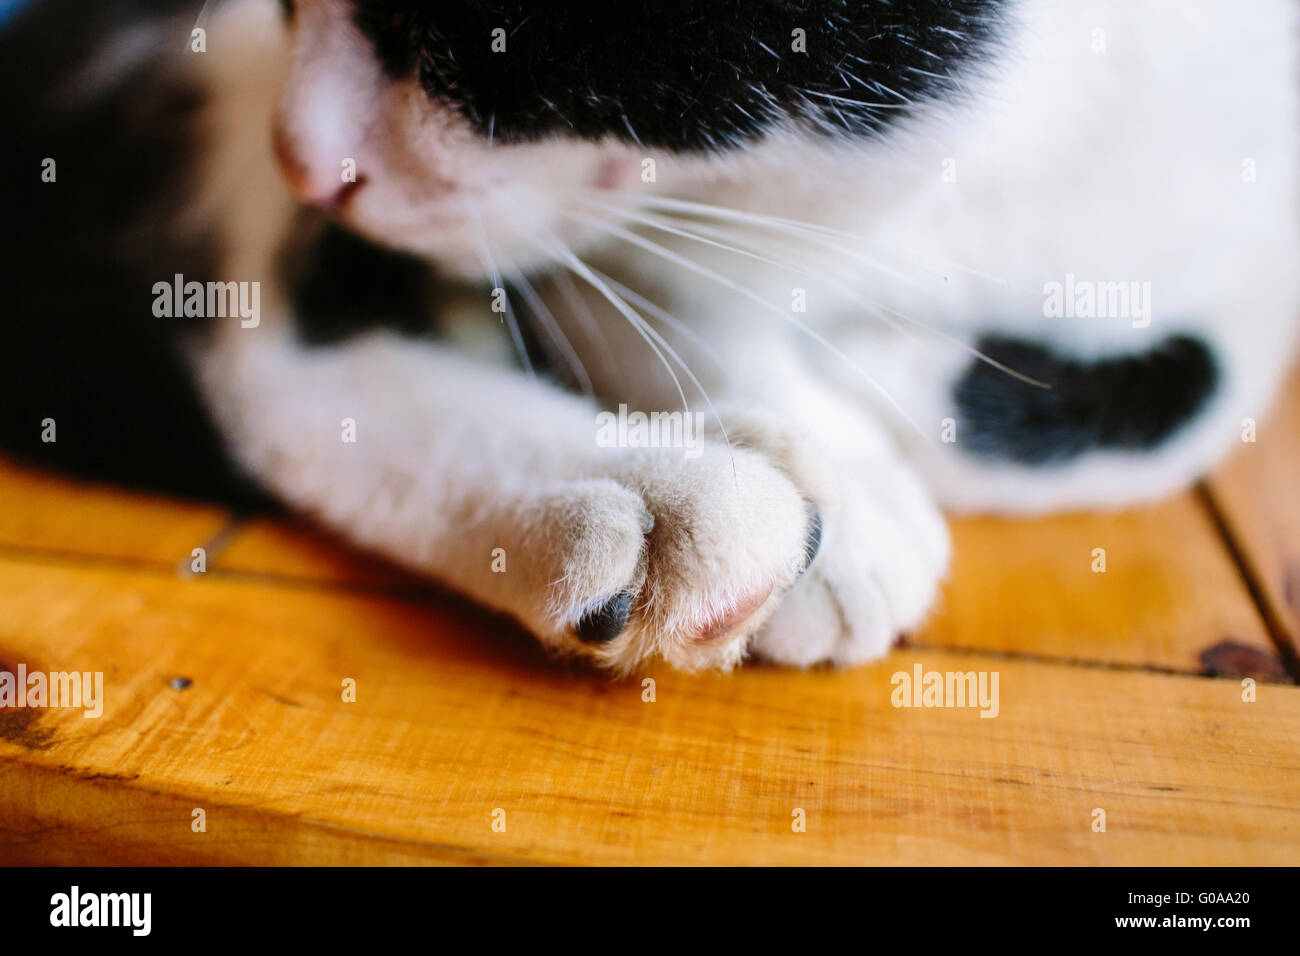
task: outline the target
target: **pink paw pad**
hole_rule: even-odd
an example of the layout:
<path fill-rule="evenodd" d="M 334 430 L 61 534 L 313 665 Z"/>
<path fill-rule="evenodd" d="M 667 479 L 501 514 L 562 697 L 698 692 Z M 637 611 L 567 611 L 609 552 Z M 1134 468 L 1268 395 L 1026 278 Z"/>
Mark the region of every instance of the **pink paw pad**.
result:
<path fill-rule="evenodd" d="M 773 588 L 769 585 L 744 595 L 724 609 L 719 610 L 713 618 L 695 638 L 695 643 L 704 644 L 717 642 L 728 636 L 740 628 L 754 613 L 760 609 L 772 594 Z"/>

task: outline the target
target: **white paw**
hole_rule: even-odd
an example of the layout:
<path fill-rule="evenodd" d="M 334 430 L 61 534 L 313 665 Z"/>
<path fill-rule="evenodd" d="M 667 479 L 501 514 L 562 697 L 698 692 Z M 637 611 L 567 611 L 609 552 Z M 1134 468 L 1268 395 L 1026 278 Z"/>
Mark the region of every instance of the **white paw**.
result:
<path fill-rule="evenodd" d="M 917 478 L 894 463 L 856 462 L 842 465 L 836 506 L 826 508 L 821 551 L 805 576 L 784 596 L 781 605 L 753 640 L 753 652 L 758 657 L 781 664 L 801 667 L 825 662 L 842 666 L 859 664 L 883 655 L 899 635 L 918 626 L 933 602 L 949 560 L 949 539 L 944 519 Z"/>
<path fill-rule="evenodd" d="M 688 458 L 681 449 L 610 449 L 602 478 L 575 482 L 552 491 L 545 499 L 548 546 L 559 550 L 559 571 L 531 623 L 549 644 L 563 651 L 587 657 L 612 670 L 627 673 L 649 659 L 661 659 L 680 669 L 729 668 L 743 659 L 748 639 L 776 608 L 781 596 L 806 569 L 816 512 L 788 474 L 756 450 L 709 441 L 698 458 Z"/>
<path fill-rule="evenodd" d="M 895 462 L 854 462 L 833 467 L 794 429 L 767 413 L 732 410 L 723 413 L 730 445 L 711 438 L 699 458 L 687 458 L 680 449 L 609 449 L 599 477 L 566 483 L 533 500 L 545 520 L 525 522 L 540 531 L 527 546 L 548 549 L 554 571 L 539 605 L 524 619 L 552 646 L 624 674 L 655 658 L 680 669 L 731 668 L 749 653 L 783 664 L 803 666 L 824 662 L 850 666 L 881 655 L 901 632 L 917 626 L 930 606 L 948 559 L 948 534 L 942 518 L 919 481 Z"/>

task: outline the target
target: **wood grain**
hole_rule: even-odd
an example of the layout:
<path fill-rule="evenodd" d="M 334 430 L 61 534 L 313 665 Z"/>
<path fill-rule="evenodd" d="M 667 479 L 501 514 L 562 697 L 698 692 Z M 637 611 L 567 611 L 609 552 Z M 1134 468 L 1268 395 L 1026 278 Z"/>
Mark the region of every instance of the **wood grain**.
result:
<path fill-rule="evenodd" d="M 1236 670 L 1268 679 L 1288 679 L 1251 597 L 1204 503 L 1192 491 L 1148 507 L 1120 512 L 1059 515 L 1035 520 L 969 516 L 952 521 L 955 561 L 936 614 L 915 639 L 920 646 L 991 650 L 1194 672 L 1205 670 L 1204 654 L 1226 642 L 1241 648 Z M 1105 572 L 1094 572 L 1094 549 L 1105 549 Z"/>
<path fill-rule="evenodd" d="M 33 470 L 0 458 L 0 547 L 174 565 L 189 557 L 193 548 L 204 546 L 226 522 L 229 514 L 220 507 L 141 495 L 111 487 L 71 480 Z"/>
<path fill-rule="evenodd" d="M 549 662 L 513 627 L 448 601 L 421 601 L 214 575 L 187 580 L 142 568 L 0 559 L 0 663 L 105 672 L 107 704 L 98 721 L 64 710 L 0 712 L 0 859 L 10 862 L 881 863 L 1300 863 L 1300 688 L 1260 684 L 1257 703 L 1244 703 L 1238 681 L 907 649 L 870 668 L 797 673 L 757 666 L 728 677 L 654 673 L 656 701 L 644 702 L 638 681 L 615 683 Z M 928 669 L 998 671 L 1000 714 L 987 720 L 971 710 L 893 708 L 891 675 L 919 664 Z M 206 810 L 207 832 L 191 831 L 192 809 Z M 356 680 L 356 703 L 340 698 L 344 678 Z M 1106 810 L 1107 832 L 1092 832 L 1095 808 Z M 791 831 L 795 808 L 806 812 L 807 832 Z M 492 832 L 492 813 L 505 811 L 506 832 Z"/>
<path fill-rule="evenodd" d="M 234 521 L 221 509 L 134 495 L 0 465 L 0 668 L 103 671 L 107 694 L 102 718 L 59 709 L 0 709 L 0 863 L 929 863 L 1300 864 L 1300 687 L 1289 686 L 1272 641 L 1289 648 L 1298 627 L 1300 380 L 1258 434 L 1207 486 L 1144 509 L 1026 521 L 984 518 L 955 520 L 956 561 L 938 613 L 914 641 L 875 666 L 843 673 L 750 667 L 730 676 L 686 676 L 655 670 L 653 703 L 638 680 L 617 683 L 546 659 L 519 630 L 298 523 L 263 518 Z M 983 720 L 975 709 L 894 708 L 892 674 L 929 670 L 999 674 L 999 716 Z M 208 573 L 184 578 L 177 565 L 201 544 L 211 546 Z M 1199 676 L 1207 671 L 1262 677 L 1249 703 L 1237 678 Z M 1092 572 L 1095 547 L 1106 548 L 1107 572 Z M 1093 832 L 1094 810 L 1106 810 L 1106 832 Z M 807 832 L 791 830 L 794 810 L 804 810 Z M 196 807 L 206 812 L 206 832 L 191 829 Z M 343 680 L 355 680 L 356 702 L 343 701 Z M 493 811 L 504 811 L 506 831 L 493 831 Z"/>
<path fill-rule="evenodd" d="M 914 639 L 919 646 L 1000 651 L 1202 673 L 1205 651 L 1231 643 L 1239 652 L 1229 657 L 1229 670 L 1271 680 L 1288 680 L 1267 631 L 1203 501 L 1190 491 L 1150 507 L 1114 513 L 1064 515 L 1032 520 L 964 516 L 953 520 L 954 565 L 935 613 Z M 256 519 L 238 524 L 210 566 L 219 571 L 380 590 L 413 591 L 421 588 L 419 580 L 383 560 L 353 551 L 303 523 Z M 1092 572 L 1092 550 L 1106 548 L 1107 572 Z"/>
<path fill-rule="evenodd" d="M 387 561 L 349 547 L 338 539 L 300 520 L 259 518 L 240 521 L 231 528 L 228 540 L 213 557 L 210 568 L 221 572 L 274 577 L 381 590 L 404 590 L 427 589 L 428 585 Z"/>

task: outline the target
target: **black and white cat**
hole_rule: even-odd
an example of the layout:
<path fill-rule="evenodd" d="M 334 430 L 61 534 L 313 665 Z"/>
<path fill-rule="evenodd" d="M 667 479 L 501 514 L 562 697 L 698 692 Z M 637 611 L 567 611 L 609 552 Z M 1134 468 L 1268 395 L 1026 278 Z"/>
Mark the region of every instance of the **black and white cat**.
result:
<path fill-rule="evenodd" d="M 221 0 L 199 17 L 198 3 L 36 0 L 0 36 L 6 98 L 0 436 L 6 448 L 58 467 L 185 493 L 275 499 L 524 623 L 546 646 L 625 672 L 654 657 L 681 668 L 732 667 L 748 653 L 794 665 L 865 662 L 923 619 L 945 569 L 949 546 L 939 507 L 1032 511 L 1113 505 L 1161 495 L 1197 476 L 1263 414 L 1294 349 L 1299 301 L 1297 6 L 1290 0 L 701 0 L 438 0 Z M 673 430 L 667 439 L 600 436 L 621 404 Z M 469 353 L 514 340 L 539 371 L 498 368 Z M 430 268 L 483 283 L 469 301 L 432 281 Z M 237 297 L 245 309 L 214 309 L 209 282 Z"/>

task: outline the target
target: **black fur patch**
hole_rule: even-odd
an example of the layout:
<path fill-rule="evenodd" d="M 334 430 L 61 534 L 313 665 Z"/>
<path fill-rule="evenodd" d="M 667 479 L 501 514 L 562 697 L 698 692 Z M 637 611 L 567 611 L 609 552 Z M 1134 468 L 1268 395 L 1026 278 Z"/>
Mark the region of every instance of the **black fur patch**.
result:
<path fill-rule="evenodd" d="M 609 135 L 644 146 L 693 151 L 725 148 L 749 143 L 786 116 L 821 130 L 861 135 L 877 133 L 920 102 L 951 92 L 958 74 L 996 37 L 1002 0 L 715 0 L 703 4 L 692 0 L 448 0 L 435 4 L 411 0 L 354 0 L 358 25 L 371 37 L 387 72 L 395 77 L 417 74 L 429 95 L 453 104 L 478 133 L 508 142 L 524 142 L 560 132 L 594 140 Z M 494 29 L 504 31 L 505 52 L 493 51 Z M 795 30 L 803 30 L 804 52 L 795 51 Z"/>
<path fill-rule="evenodd" d="M 295 328 L 305 345 L 328 345 L 377 327 L 413 337 L 430 333 L 431 310 L 430 291 L 432 276 L 427 262 L 375 245 L 329 221 L 313 227 L 302 222 L 295 231 L 310 237 L 287 256 L 286 270 L 291 302 L 294 308 Z M 303 219 L 316 214 L 304 212 Z"/>
<path fill-rule="evenodd" d="M 1062 358 L 1041 345 L 1013 338 L 990 336 L 976 344 L 981 352 L 1009 368 L 1051 386 L 1048 390 L 1020 380 L 977 360 L 953 388 L 958 411 L 958 446 L 976 456 L 1034 465 L 1064 462 L 1093 449 L 1150 450 L 1164 442 L 1204 406 L 1216 387 L 1217 371 L 1212 351 L 1198 339 L 1186 336 L 1169 337 L 1146 353 L 1087 362 Z"/>
<path fill-rule="evenodd" d="M 282 252 L 281 271 L 294 311 L 294 327 L 303 346 L 331 346 L 365 333 L 380 330 L 411 337 L 439 338 L 442 332 L 438 322 L 435 273 L 427 261 L 374 244 L 311 210 L 303 210 L 292 232 L 294 239 Z M 554 344 L 537 326 L 539 320 L 512 283 L 504 284 L 525 354 L 514 354 L 518 369 L 528 368 L 566 388 L 578 386 Z"/>
<path fill-rule="evenodd" d="M 199 100 L 198 92 L 161 75 L 147 64 L 117 85 L 78 89 L 77 76 L 98 43 L 143 15 L 137 4 L 116 0 L 94 4 L 41 0 L 0 33 L 0 84 L 5 122 L 5 148 L 0 151 L 0 353 L 0 450 L 36 462 L 92 477 L 178 493 L 263 505 L 265 498 L 234 468 L 181 358 L 184 337 L 204 333 L 197 320 L 155 318 L 152 312 L 152 284 L 178 273 L 209 280 L 214 250 L 169 229 L 167 224 L 186 201 Z M 147 13 L 160 17 L 173 9 L 192 22 L 194 7 L 179 0 L 158 0 Z M 42 182 L 43 160 L 55 160 L 56 181 Z M 55 420 L 55 442 L 41 440 L 45 419 Z M 179 29 L 175 57 L 180 58 L 188 23 Z"/>

